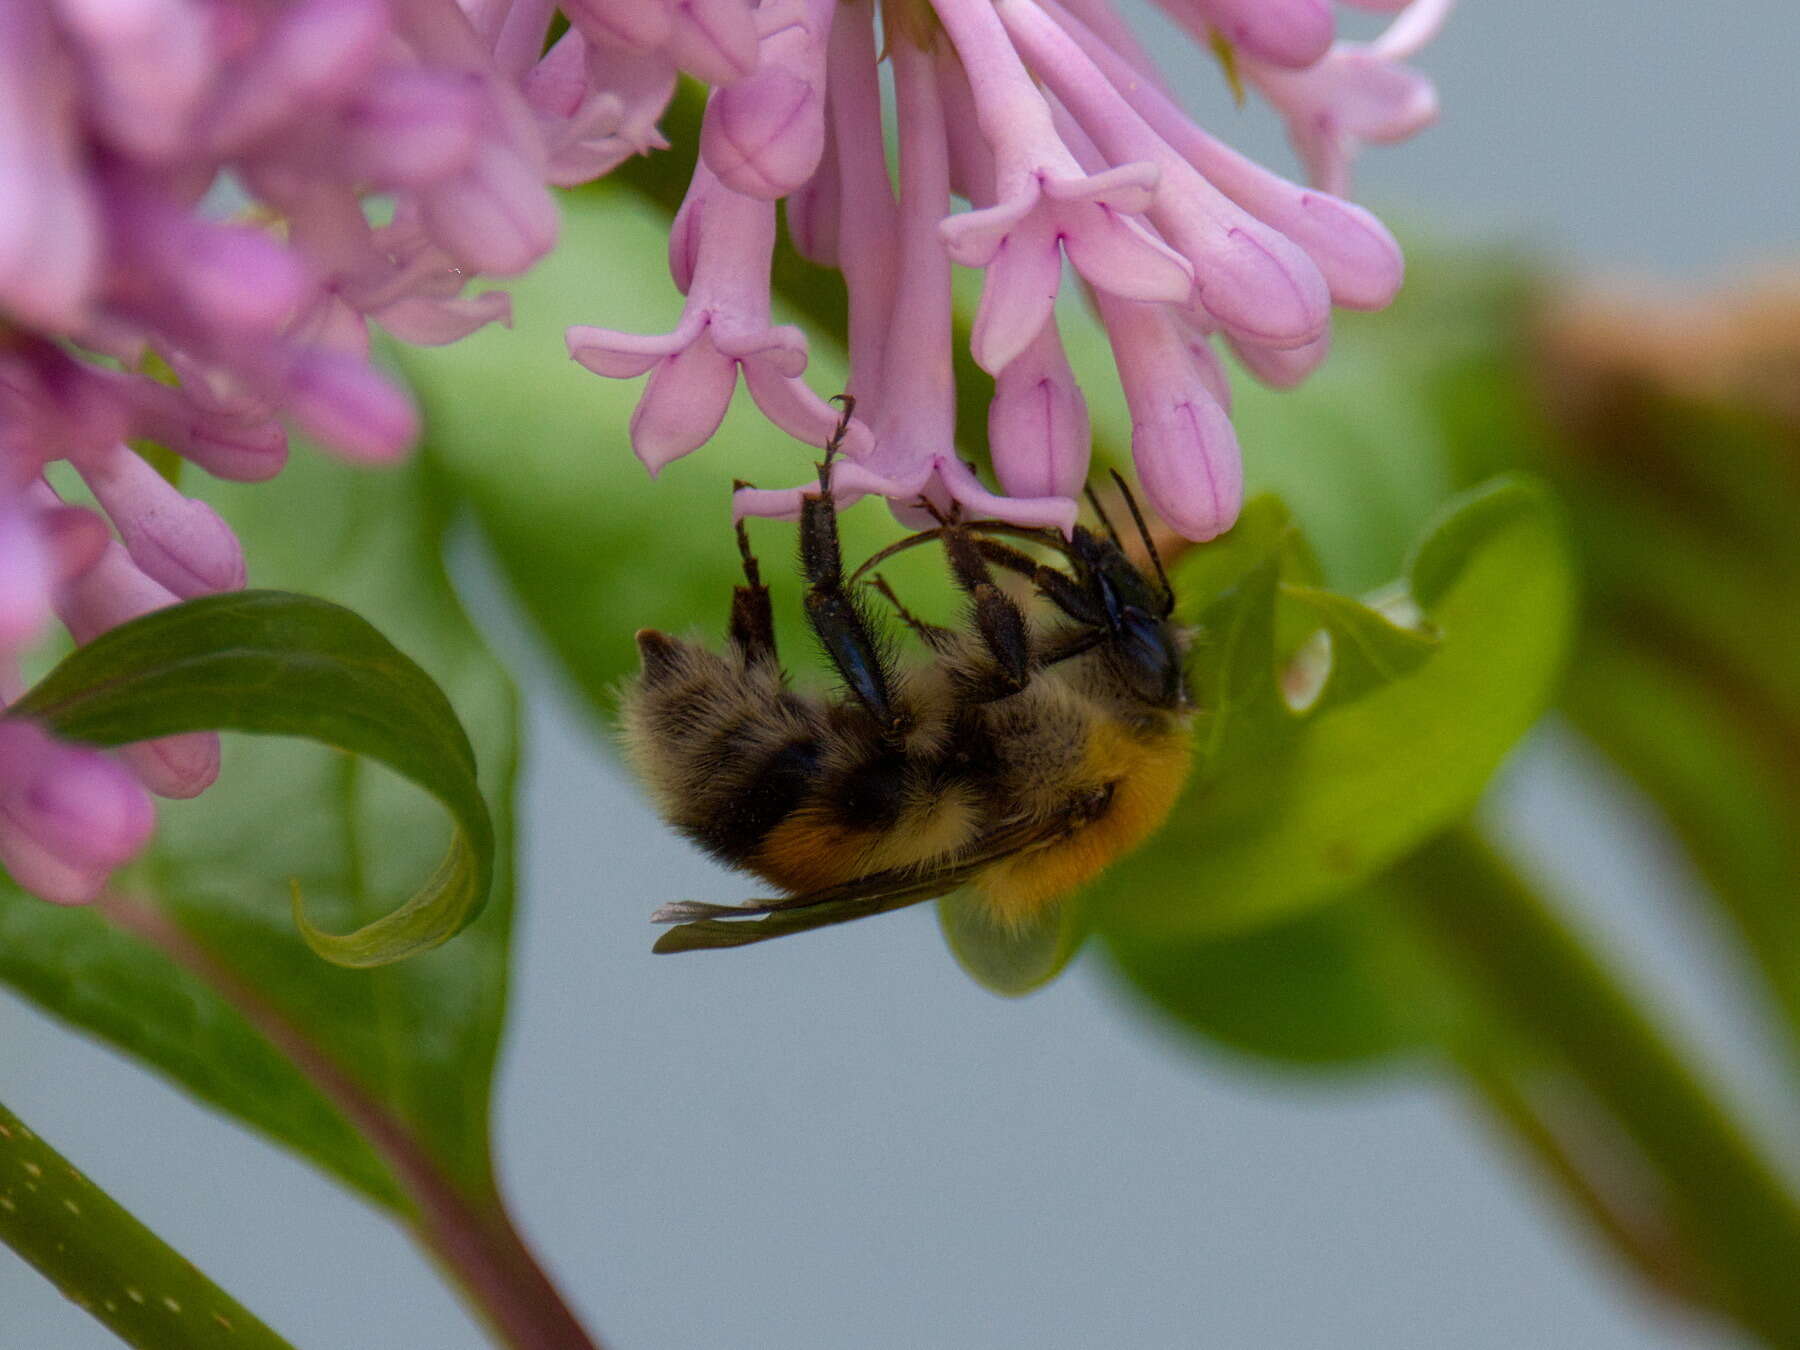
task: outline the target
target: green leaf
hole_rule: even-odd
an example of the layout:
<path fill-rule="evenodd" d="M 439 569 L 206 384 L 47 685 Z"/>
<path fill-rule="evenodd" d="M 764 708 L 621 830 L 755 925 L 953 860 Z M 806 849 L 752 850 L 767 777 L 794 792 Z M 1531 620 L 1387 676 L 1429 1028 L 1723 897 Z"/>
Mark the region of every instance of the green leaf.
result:
<path fill-rule="evenodd" d="M 302 453 L 271 485 L 208 484 L 206 495 L 241 535 L 257 582 L 321 596 L 359 612 L 431 676 L 466 729 L 495 832 L 494 882 L 486 909 L 454 941 L 404 962 L 373 969 L 344 969 L 319 961 L 295 930 L 286 885 L 297 878 L 315 921 L 335 931 L 353 930 L 377 919 L 433 872 L 452 834 L 442 805 L 378 761 L 279 736 L 226 737 L 221 780 L 195 801 L 162 803 L 150 853 L 116 882 L 122 894 L 154 905 L 299 1033 L 316 1056 L 345 1073 L 471 1198 L 489 1194 L 488 1101 L 502 1015 L 511 902 L 511 819 L 517 716 L 511 685 L 462 614 L 441 565 L 443 506 L 423 468 L 377 473 Z M 213 988 L 95 910 L 52 907 L 0 882 L 0 978 L 46 1010 L 112 1043 L 212 1104 L 299 1151 L 382 1204 L 401 1205 L 401 1191 L 388 1169 L 319 1089 Z M 404 716 L 439 717 L 423 704 Z"/>
<path fill-rule="evenodd" d="M 1251 930 L 1210 937 L 1177 938 L 1116 932 L 1107 936 L 1106 947 L 1121 979 L 1160 1013 L 1186 1029 L 1233 1050 L 1297 1066 L 1355 1066 L 1428 1050 L 1441 1041 L 1450 1015 L 1444 981 L 1392 913 L 1384 879 L 1379 879 L 1332 904 L 1290 915 Z"/>
<path fill-rule="evenodd" d="M 306 920 L 296 888 L 293 911 L 302 935 L 315 952 L 341 966 L 378 966 L 418 954 L 451 938 L 478 914 L 493 876 L 493 829 L 477 783 L 473 752 L 450 704 L 430 677 L 355 612 L 329 602 L 284 592 L 246 591 L 198 598 L 121 625 L 75 651 L 13 706 L 13 714 L 35 718 L 64 738 L 109 747 L 191 731 L 227 730 L 301 737 L 381 761 L 437 798 L 458 822 L 449 850 L 428 882 L 400 907 L 344 937 L 324 933 Z"/>
<path fill-rule="evenodd" d="M 1438 645 L 1435 635 L 1399 625 L 1380 612 L 1347 597 L 1312 587 L 1284 586 L 1281 597 L 1309 611 L 1323 623 L 1325 684 L 1321 692 L 1301 705 L 1310 717 L 1356 700 L 1419 669 Z"/>
<path fill-rule="evenodd" d="M 1346 892 L 1466 813 L 1500 760 L 1536 719 L 1554 690 L 1575 604 L 1572 565 L 1557 513 L 1546 490 L 1525 479 L 1492 482 L 1453 503 L 1421 545 L 1407 574 L 1409 590 L 1432 625 L 1440 644 L 1427 661 L 1360 698 L 1281 723 L 1265 711 L 1249 717 L 1243 708 L 1268 709 L 1278 674 L 1261 663 L 1272 644 L 1261 636 L 1243 646 L 1251 619 L 1235 616 L 1222 638 L 1226 684 L 1216 689 L 1199 679 L 1203 705 L 1219 723 L 1199 770 L 1156 840 L 1103 874 L 1089 900 L 1102 929 L 1135 936 L 1203 937 L 1273 920 Z"/>
<path fill-rule="evenodd" d="M 145 1350 L 290 1350 L 289 1344 L 115 1202 L 5 1108 L 0 1105 L 0 1239 L 54 1283 L 69 1300 L 98 1320 L 127 1344 Z"/>
<path fill-rule="evenodd" d="M 936 909 L 946 943 L 962 969 L 986 989 L 1003 996 L 1018 997 L 1038 989 L 1056 978 L 1079 950 L 1089 933 L 1082 905 L 1072 900 L 1048 907 L 1019 926 L 996 922 L 988 908 L 972 891 L 965 890 L 940 898 Z"/>

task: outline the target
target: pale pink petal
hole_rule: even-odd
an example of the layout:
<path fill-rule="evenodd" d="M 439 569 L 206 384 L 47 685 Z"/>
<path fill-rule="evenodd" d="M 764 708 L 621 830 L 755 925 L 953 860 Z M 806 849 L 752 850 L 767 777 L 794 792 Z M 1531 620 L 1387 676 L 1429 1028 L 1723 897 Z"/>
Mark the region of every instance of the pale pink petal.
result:
<path fill-rule="evenodd" d="M 717 351 L 709 337 L 704 335 L 663 359 L 652 372 L 630 423 L 630 437 L 634 452 L 654 477 L 668 463 L 697 449 L 716 433 L 727 411 L 737 380 L 737 363 Z"/>
<path fill-rule="evenodd" d="M 996 374 L 1027 348 L 1048 323 L 1060 288 L 1063 257 L 1049 219 L 1041 214 L 1006 233 L 988 264 L 971 338 L 971 351 L 981 368 Z"/>

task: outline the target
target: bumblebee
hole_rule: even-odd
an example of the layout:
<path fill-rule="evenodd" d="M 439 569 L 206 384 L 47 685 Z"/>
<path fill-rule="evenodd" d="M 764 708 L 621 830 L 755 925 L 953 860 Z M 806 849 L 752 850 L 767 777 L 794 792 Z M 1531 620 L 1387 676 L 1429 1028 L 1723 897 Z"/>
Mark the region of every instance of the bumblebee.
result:
<path fill-rule="evenodd" d="M 784 895 L 739 907 L 680 901 L 657 910 L 654 921 L 681 924 L 656 943 L 658 951 L 737 945 L 870 915 L 972 887 L 997 925 L 1017 928 L 1029 923 L 1152 833 L 1166 817 L 1189 771 L 1191 705 L 1182 666 L 1188 638 L 1171 620 L 1175 600 L 1135 502 L 1125 496 L 1153 566 L 1152 576 L 1130 561 L 1101 512 L 1102 535 L 1077 525 L 1067 540 L 1057 531 L 945 518 L 879 552 L 845 579 L 830 474 L 842 426 L 819 468 L 819 493 L 804 498 L 798 540 L 807 620 L 842 683 L 825 698 L 794 693 L 778 661 L 770 598 L 741 521 L 736 528 L 745 579 L 731 598 L 728 650 L 721 654 L 647 628 L 636 635 L 642 668 L 623 690 L 621 718 L 625 748 L 667 820 L 717 860 L 757 875 Z M 954 630 L 915 618 L 873 568 L 897 552 L 936 541 L 969 605 L 966 625 Z M 931 656 L 925 663 L 900 666 L 868 609 L 866 589 L 881 593 Z M 995 583 L 996 570 L 1025 577 L 1041 602 L 1030 615 Z M 1060 556 L 1063 568 L 1042 564 L 1007 540 L 1018 539 Z"/>

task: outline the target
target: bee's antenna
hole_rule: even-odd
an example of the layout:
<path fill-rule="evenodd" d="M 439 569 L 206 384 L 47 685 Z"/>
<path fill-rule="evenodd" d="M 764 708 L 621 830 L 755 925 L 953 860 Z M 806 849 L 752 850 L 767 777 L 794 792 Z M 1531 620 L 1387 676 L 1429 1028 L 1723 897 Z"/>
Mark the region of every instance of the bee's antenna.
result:
<path fill-rule="evenodd" d="M 1091 484 L 1084 486 L 1084 493 L 1088 502 L 1109 538 L 1116 543 L 1120 540 L 1117 532 L 1101 503 Z"/>
<path fill-rule="evenodd" d="M 1113 469 L 1109 472 L 1123 496 L 1141 539 L 1147 551 L 1171 611 L 1174 603 L 1173 590 L 1142 513 L 1129 486 L 1117 470 Z"/>

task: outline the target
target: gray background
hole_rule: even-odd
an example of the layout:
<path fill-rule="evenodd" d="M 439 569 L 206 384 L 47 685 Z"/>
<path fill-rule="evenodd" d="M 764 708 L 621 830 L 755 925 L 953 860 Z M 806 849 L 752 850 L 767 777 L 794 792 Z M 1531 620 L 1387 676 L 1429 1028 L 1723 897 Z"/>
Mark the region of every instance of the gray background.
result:
<path fill-rule="evenodd" d="M 512 633 L 532 706 L 515 1008 L 499 1098 L 499 1154 L 523 1224 L 581 1310 L 612 1346 L 679 1350 L 1134 1347 L 1649 1348 L 1720 1344 L 1632 1295 L 1448 1088 L 1410 1076 L 1304 1081 L 1174 1042 L 1117 999 L 1093 962 L 1022 1005 L 993 1000 L 954 971 L 926 911 L 677 967 L 647 955 L 638 915 L 586 904 L 596 877 L 653 879 L 657 893 L 727 897 L 748 891 L 668 837 L 598 750 L 595 738 Z M 1794 249 L 1800 197 L 1792 150 L 1800 21 L 1788 0 L 1722 5 L 1470 0 L 1424 60 L 1444 92 L 1445 121 L 1407 148 L 1370 151 L 1358 179 L 1364 196 L 1401 213 L 1531 240 L 1582 265 L 1679 275 Z M 484 1342 L 406 1238 L 297 1162 L 203 1111 L 133 1067 L 0 995 L 0 1098 L 304 1350 L 465 1350 Z M 1733 990 L 1740 972 L 1679 904 L 1690 879 L 1640 803 L 1554 725 L 1513 761 L 1491 814 L 1524 860 L 1554 877 L 1582 858 L 1586 919 L 1664 988 L 1671 1013 L 1765 1122 L 1781 1108 L 1742 1084 L 1771 1072 Z M 95 1350 L 115 1343 L 12 1257 L 0 1251 L 0 1350 Z M 1211 99 L 1211 123 L 1254 152 L 1287 163 L 1274 127 Z M 468 560 L 477 601 L 490 588 Z"/>

